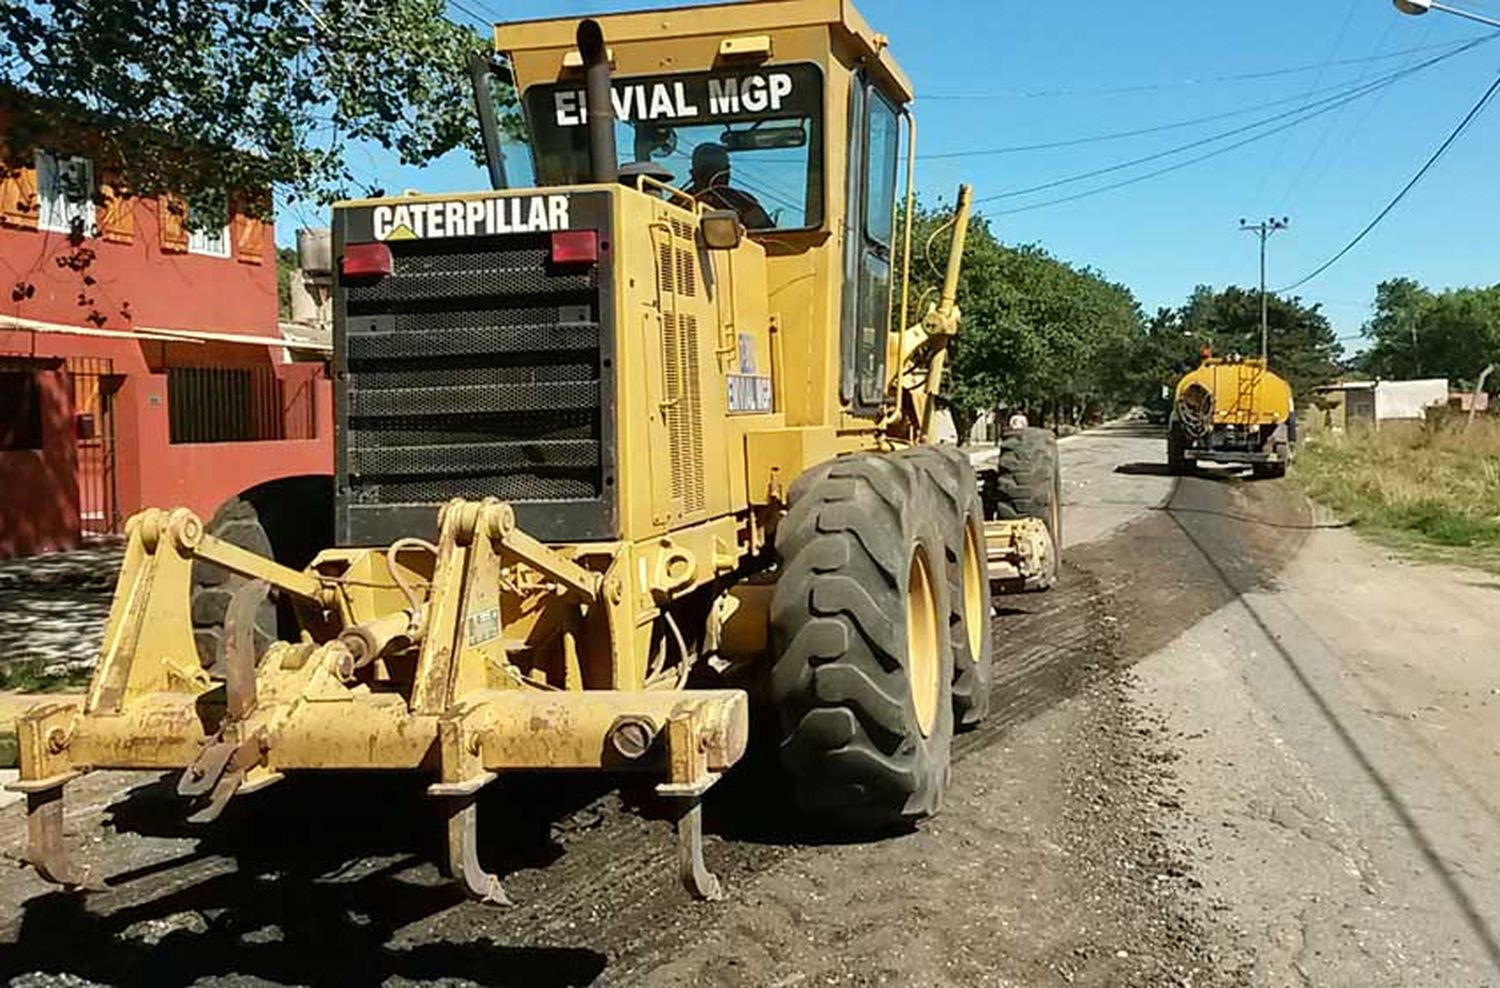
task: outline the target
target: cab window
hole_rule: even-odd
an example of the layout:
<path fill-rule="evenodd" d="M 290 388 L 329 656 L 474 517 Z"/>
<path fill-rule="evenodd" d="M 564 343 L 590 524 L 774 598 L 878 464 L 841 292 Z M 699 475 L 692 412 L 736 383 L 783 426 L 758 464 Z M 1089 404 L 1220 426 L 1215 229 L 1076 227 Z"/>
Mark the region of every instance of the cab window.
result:
<path fill-rule="evenodd" d="M 815 64 L 791 64 L 756 68 L 618 78 L 612 80 L 618 154 L 621 166 L 651 164 L 673 184 L 712 208 L 735 209 L 750 232 L 813 229 L 823 225 L 822 72 Z M 585 94 L 576 82 L 530 86 L 525 98 L 536 177 L 541 185 L 586 184 L 590 172 Z"/>
<path fill-rule="evenodd" d="M 843 398 L 857 412 L 877 412 L 884 400 L 886 343 L 891 327 L 892 249 L 900 138 L 899 116 L 894 105 L 869 82 L 859 79 L 851 97 L 850 162 L 847 203 L 851 204 L 845 222 L 846 245 L 843 320 Z"/>

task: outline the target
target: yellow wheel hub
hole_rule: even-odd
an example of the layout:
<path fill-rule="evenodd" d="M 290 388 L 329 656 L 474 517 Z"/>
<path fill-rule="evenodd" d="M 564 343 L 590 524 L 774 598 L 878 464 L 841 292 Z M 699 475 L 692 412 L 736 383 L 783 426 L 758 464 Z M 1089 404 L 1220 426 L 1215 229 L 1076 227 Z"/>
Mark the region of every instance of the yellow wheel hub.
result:
<path fill-rule="evenodd" d="M 963 591 L 963 612 L 970 656 L 977 662 L 984 646 L 982 641 L 985 603 L 984 584 L 987 578 L 987 563 L 982 536 L 976 533 L 976 525 L 966 524 L 965 529 L 962 565 Z"/>
<path fill-rule="evenodd" d="M 936 723 L 941 692 L 941 657 L 940 622 L 937 610 L 937 598 L 926 554 L 918 547 L 913 553 L 909 568 L 906 602 L 908 676 L 919 728 L 924 736 L 930 735 Z"/>

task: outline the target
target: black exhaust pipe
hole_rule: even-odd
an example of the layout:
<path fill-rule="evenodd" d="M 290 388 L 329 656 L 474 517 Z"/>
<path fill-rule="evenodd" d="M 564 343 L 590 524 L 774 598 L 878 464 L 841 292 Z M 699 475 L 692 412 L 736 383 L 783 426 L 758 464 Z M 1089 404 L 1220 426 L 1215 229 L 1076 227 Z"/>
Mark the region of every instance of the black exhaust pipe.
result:
<path fill-rule="evenodd" d="M 614 183 L 618 178 L 618 160 L 615 136 L 615 119 L 612 100 L 611 69 L 606 45 L 601 26 L 595 20 L 587 19 L 581 22 L 577 31 L 577 42 L 585 72 L 585 86 L 592 180 L 596 183 Z"/>
<path fill-rule="evenodd" d="M 491 81 L 493 69 L 489 57 L 480 52 L 470 52 L 468 64 L 476 110 L 479 120 L 486 161 L 492 188 L 498 190 L 508 188 L 508 181 Z"/>

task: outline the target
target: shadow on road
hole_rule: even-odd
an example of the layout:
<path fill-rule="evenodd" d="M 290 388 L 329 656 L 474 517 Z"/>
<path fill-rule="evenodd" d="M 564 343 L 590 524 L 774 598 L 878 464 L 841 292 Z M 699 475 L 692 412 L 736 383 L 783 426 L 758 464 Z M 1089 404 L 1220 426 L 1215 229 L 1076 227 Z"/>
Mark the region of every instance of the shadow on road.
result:
<path fill-rule="evenodd" d="M 464 894 L 432 865 L 443 853 L 441 819 L 416 778 L 346 775 L 297 777 L 231 807 L 209 828 L 187 824 L 170 776 L 132 789 L 107 810 L 111 842 L 150 837 L 180 840 L 185 853 L 162 861 L 159 849 L 135 867 L 107 876 L 109 890 L 88 896 L 58 891 L 24 902 L 18 934 L 0 957 L 0 984 L 24 972 L 66 973 L 110 985 L 185 985 L 205 976 L 238 976 L 291 984 L 379 984 L 394 976 L 417 981 L 462 978 L 483 985 L 591 985 L 607 965 L 605 954 L 582 948 L 501 944 L 487 937 L 403 945 L 399 931 L 463 905 Z M 482 802 L 488 866 L 501 870 L 545 867 L 563 855 L 554 835 L 559 822 L 600 797 L 596 786 L 545 786 L 520 776 Z M 504 800 L 505 811 L 484 813 Z"/>
<path fill-rule="evenodd" d="M 489 986 L 567 986 L 592 984 L 607 966 L 605 956 L 587 949 L 500 946 L 486 937 L 464 943 L 438 942 L 406 947 L 392 946 L 393 935 L 412 912 L 445 907 L 446 891 L 406 885 L 378 872 L 348 883 L 301 886 L 272 875 L 224 874 L 184 888 L 140 908 L 99 916 L 79 896 L 55 892 L 27 904 L 19 941 L 0 962 L 0 978 L 35 971 L 76 976 L 108 985 L 153 986 L 189 984 L 202 977 L 246 977 L 283 984 L 330 985 L 380 984 L 393 977 L 415 980 L 463 980 Z"/>
<path fill-rule="evenodd" d="M 1169 477 L 1175 474 L 1166 462 L 1133 462 L 1118 465 L 1113 472 L 1120 475 L 1135 476 Z"/>
<path fill-rule="evenodd" d="M 1250 469 L 1236 466 L 1213 466 L 1199 465 L 1185 469 L 1179 474 L 1174 472 L 1165 461 L 1137 461 L 1116 466 L 1113 472 L 1120 475 L 1166 477 L 1178 476 L 1193 477 L 1217 483 L 1237 483 L 1249 480 L 1251 476 Z"/>

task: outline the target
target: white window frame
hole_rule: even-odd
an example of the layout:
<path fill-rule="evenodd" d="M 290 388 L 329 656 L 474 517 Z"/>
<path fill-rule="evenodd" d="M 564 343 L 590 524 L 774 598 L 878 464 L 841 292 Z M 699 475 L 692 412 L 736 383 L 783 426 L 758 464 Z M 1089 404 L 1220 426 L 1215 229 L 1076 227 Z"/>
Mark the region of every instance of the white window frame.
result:
<path fill-rule="evenodd" d="M 95 190 L 93 161 L 88 157 L 60 155 L 49 151 L 39 149 L 34 153 L 37 178 L 38 226 L 42 230 L 72 234 L 75 220 L 82 220 L 82 232 L 84 236 L 93 236 L 97 227 L 97 208 L 94 198 Z M 60 187 L 59 179 L 65 168 L 81 168 L 85 197 L 75 200 L 69 196 L 69 189 Z"/>
<path fill-rule="evenodd" d="M 215 237 L 215 231 L 195 227 L 191 221 L 192 207 L 188 209 L 188 253 L 221 258 L 232 257 L 231 218 L 228 214 L 226 203 L 226 223 Z"/>

